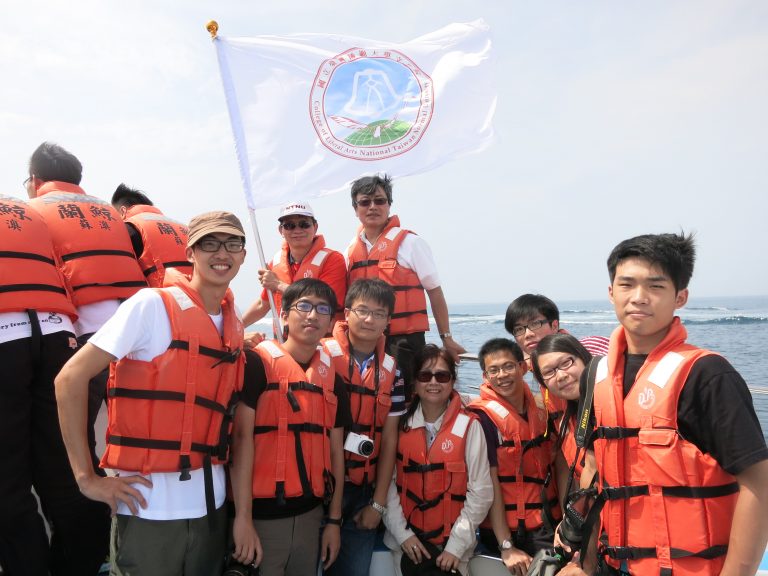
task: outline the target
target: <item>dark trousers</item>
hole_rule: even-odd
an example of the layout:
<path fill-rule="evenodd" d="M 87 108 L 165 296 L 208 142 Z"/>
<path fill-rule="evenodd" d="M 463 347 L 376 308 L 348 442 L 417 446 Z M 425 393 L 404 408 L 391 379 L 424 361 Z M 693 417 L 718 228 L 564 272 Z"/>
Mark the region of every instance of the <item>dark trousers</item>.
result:
<path fill-rule="evenodd" d="M 53 383 L 56 375 L 74 351 L 71 346 L 74 336 L 66 331 L 53 334 L 20 339 L 0 344 L 0 361 L 3 365 L 0 380 L 0 563 L 7 574 L 17 576 L 58 575 L 89 576 L 96 574 L 108 551 L 109 533 L 109 508 L 104 504 L 89 500 L 80 493 L 71 470 L 60 431 Z M 50 545 L 32 490 L 32 486 L 39 495 L 43 511 L 50 523 L 51 531 Z"/>
<path fill-rule="evenodd" d="M 106 472 L 99 467 L 99 459 L 96 453 L 95 425 L 100 410 L 106 399 L 107 384 L 109 373 L 109 367 L 98 374 L 89 381 L 87 434 L 90 452 L 94 468 L 97 474 L 101 476 L 106 476 Z M 85 345 L 93 333 L 80 335 L 77 339 L 79 348 Z"/>

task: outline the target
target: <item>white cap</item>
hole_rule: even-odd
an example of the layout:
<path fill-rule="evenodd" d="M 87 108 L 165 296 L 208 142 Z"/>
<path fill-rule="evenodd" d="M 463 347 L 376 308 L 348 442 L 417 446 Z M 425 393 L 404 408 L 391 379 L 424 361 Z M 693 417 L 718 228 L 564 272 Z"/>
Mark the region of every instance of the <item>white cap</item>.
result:
<path fill-rule="evenodd" d="M 293 202 L 286 205 L 281 209 L 278 221 L 282 221 L 284 217 L 293 216 L 305 216 L 313 219 L 315 218 L 313 210 L 309 204 L 301 202 Z"/>

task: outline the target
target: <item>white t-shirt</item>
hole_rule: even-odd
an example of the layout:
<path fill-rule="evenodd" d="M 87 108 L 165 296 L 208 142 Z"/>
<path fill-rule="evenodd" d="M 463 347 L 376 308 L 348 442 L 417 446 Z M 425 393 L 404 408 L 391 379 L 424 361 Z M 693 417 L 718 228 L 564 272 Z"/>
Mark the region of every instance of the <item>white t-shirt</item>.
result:
<path fill-rule="evenodd" d="M 0 343 L 8 342 L 19 339 L 31 337 L 32 333 L 29 315 L 25 311 L 0 312 Z M 75 332 L 72 321 L 68 316 L 59 313 L 37 310 L 38 319 L 42 334 L 45 335 L 63 331 L 67 331 L 74 334 Z"/>
<path fill-rule="evenodd" d="M 119 359 L 126 357 L 133 360 L 149 361 L 166 351 L 171 342 L 171 327 L 161 296 L 152 289 L 142 289 L 118 307 L 116 312 L 88 342 Z M 152 482 L 152 489 L 139 484 L 132 485 L 142 493 L 147 502 L 147 508 L 139 508 L 138 517 L 155 520 L 167 520 L 201 518 L 207 514 L 206 508 L 203 469 L 191 470 L 191 480 L 179 481 L 180 472 L 154 473 L 144 476 Z M 225 470 L 223 465 L 213 465 L 213 483 L 216 509 L 224 504 L 226 491 Z M 223 328 L 223 314 L 210 316 L 221 335 Z M 118 507 L 118 514 L 131 514 L 130 509 L 122 502 Z M 115 470 L 121 476 L 136 475 L 134 471 Z"/>
<path fill-rule="evenodd" d="M 120 300 L 116 299 L 110 299 L 83 305 L 77 308 L 78 318 L 74 325 L 77 337 L 88 334 L 92 334 L 101 328 L 105 323 L 116 311 L 120 305 Z"/>
<path fill-rule="evenodd" d="M 397 256 L 397 260 L 400 265 L 414 271 L 418 277 L 425 290 L 431 290 L 441 285 L 437 268 L 430 247 L 424 239 L 415 234 L 407 234 L 400 245 Z M 369 251 L 373 248 L 373 244 L 367 239 L 363 230 L 358 235 Z M 348 264 L 348 258 L 349 250 L 357 243 L 357 238 L 353 238 L 345 255 Z"/>

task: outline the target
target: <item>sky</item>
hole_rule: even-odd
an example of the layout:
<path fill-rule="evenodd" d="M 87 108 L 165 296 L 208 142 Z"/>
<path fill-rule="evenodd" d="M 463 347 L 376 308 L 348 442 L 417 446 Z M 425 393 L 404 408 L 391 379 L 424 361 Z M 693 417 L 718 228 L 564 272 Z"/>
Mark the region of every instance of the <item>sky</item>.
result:
<path fill-rule="evenodd" d="M 43 140 L 56 142 L 77 155 L 84 165 L 83 188 L 90 194 L 108 199 L 119 182 L 144 190 L 166 214 L 183 222 L 203 210 L 229 210 L 248 220 L 214 47 L 204 26 L 210 18 L 219 21 L 219 35 L 235 37 L 317 32 L 404 42 L 450 24 L 483 18 L 490 27 L 498 78 L 494 144 L 483 152 L 395 182 L 393 213 L 431 244 L 449 304 L 508 302 L 524 292 L 543 293 L 557 300 L 606 299 L 608 282 L 605 261 L 613 245 L 635 234 L 684 231 L 697 233 L 698 259 L 690 289 L 692 297 L 768 294 L 765 229 L 768 197 L 768 3 L 758 0 L 526 2 L 513 0 L 356 2 L 289 0 L 285 2 L 171 0 L 80 0 L 74 3 L 0 0 L 6 24 L 0 43 L 0 193 L 23 197 L 29 156 Z M 311 201 L 328 246 L 344 251 L 358 224 L 347 193 Z M 233 286 L 242 307 L 257 295 L 258 257 L 249 231 L 247 260 Z M 277 207 L 255 212 L 268 259 L 278 247 Z"/>

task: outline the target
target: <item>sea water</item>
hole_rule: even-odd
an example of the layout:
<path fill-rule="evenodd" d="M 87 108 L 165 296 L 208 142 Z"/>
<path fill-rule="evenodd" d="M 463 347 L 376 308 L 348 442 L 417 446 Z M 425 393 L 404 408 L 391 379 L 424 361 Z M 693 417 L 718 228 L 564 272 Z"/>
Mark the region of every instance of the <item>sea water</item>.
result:
<path fill-rule="evenodd" d="M 688 343 L 715 351 L 727 358 L 752 389 L 753 402 L 765 436 L 768 438 L 768 379 L 765 368 L 768 351 L 768 296 L 750 297 L 691 298 L 686 306 L 678 312 L 688 333 Z M 504 328 L 504 316 L 508 303 L 456 305 L 450 305 L 450 319 L 452 336 L 471 353 L 476 353 L 485 341 L 494 337 L 510 337 Z M 560 310 L 560 326 L 578 338 L 595 335 L 608 337 L 618 324 L 611 303 L 607 300 L 561 301 L 557 303 Z M 482 377 L 479 364 L 466 361 L 460 365 L 458 388 L 464 392 L 477 393 Z M 440 344 L 433 321 L 427 340 Z"/>

